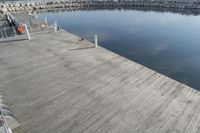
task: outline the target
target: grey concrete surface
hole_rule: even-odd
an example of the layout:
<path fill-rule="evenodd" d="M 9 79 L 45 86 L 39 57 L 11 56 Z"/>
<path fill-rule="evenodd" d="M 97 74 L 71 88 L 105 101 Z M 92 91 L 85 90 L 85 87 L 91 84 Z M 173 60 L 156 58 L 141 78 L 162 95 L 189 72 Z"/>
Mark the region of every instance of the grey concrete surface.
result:
<path fill-rule="evenodd" d="M 0 89 L 8 104 L 13 110 L 21 126 L 13 131 L 15 133 L 173 133 L 196 133 L 200 132 L 200 93 L 197 91 L 187 86 L 136 63 L 100 47 L 94 49 L 93 44 L 85 40 L 81 41 L 79 37 L 62 31 L 56 33 L 40 34 L 34 34 L 30 40 L 2 43 L 0 45 Z"/>

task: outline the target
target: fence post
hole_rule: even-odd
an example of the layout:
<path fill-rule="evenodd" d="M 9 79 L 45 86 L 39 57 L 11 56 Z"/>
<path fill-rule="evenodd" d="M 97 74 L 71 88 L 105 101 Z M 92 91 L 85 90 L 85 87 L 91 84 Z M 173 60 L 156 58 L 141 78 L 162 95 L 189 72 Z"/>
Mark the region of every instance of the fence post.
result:
<path fill-rule="evenodd" d="M 15 37 L 16 32 L 15 34 L 15 31 L 13 24 L 12 27 L 13 34 Z"/>
<path fill-rule="evenodd" d="M 98 47 L 98 38 L 96 34 L 94 37 L 95 45 L 95 47 Z"/>
<path fill-rule="evenodd" d="M 26 35 L 27 33 L 28 40 L 30 40 L 31 39 L 30 34 L 28 30 L 28 28 L 26 24 L 24 24 Z"/>
<path fill-rule="evenodd" d="M 7 34 L 5 30 L 5 28 L 3 28 L 4 34 L 5 34 L 5 38 L 7 38 Z"/>

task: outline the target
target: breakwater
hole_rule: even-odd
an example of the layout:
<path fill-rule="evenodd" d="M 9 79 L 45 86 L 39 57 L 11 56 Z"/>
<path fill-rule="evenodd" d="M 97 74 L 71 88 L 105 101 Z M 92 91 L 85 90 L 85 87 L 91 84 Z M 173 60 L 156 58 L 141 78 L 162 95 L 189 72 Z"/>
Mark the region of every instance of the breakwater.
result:
<path fill-rule="evenodd" d="M 97 11 L 102 10 L 130 10 L 149 12 L 149 11 L 158 12 L 169 12 L 178 14 L 187 15 L 198 15 L 200 14 L 200 10 L 198 9 L 190 9 L 174 8 L 170 8 L 154 7 L 140 7 L 142 6 L 138 7 L 134 6 L 122 7 L 124 6 L 115 7 L 111 6 L 111 7 L 106 6 L 101 6 L 103 7 L 82 7 L 76 8 L 78 7 L 62 8 L 47 9 L 43 9 L 34 11 L 35 12 L 41 14 L 52 12 L 56 12 L 73 11 L 92 11 L 99 10 Z"/>
<path fill-rule="evenodd" d="M 106 0 L 100 1 L 94 0 L 90 1 L 82 0 L 72 0 L 74 1 L 69 0 L 55 1 L 51 0 L 53 1 L 28 2 L 24 2 L 0 3 L 0 12 L 4 12 L 7 11 L 11 12 L 28 11 L 42 10 L 46 9 L 47 10 L 51 9 L 66 8 L 85 8 L 104 7 L 149 7 L 166 8 L 185 9 L 200 9 L 200 1 L 195 1 L 189 0 L 186 1 L 178 0 L 132 0 L 127 1 L 123 0 L 117 0 L 119 1 L 110 0 L 104 1 Z"/>

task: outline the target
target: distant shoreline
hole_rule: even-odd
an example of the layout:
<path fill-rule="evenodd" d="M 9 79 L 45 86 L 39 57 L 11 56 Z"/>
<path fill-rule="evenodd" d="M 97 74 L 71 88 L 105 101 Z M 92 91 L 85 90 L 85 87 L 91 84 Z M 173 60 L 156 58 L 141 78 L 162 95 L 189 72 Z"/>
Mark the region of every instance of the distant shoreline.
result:
<path fill-rule="evenodd" d="M 191 10 L 186 9 L 182 9 L 166 8 L 150 7 L 126 7 L 128 6 L 124 7 L 123 6 L 119 7 L 110 7 L 104 6 L 106 7 L 97 7 L 81 8 L 75 8 L 77 7 L 71 8 L 64 8 L 48 9 L 42 9 L 34 11 L 34 12 L 39 13 L 53 12 L 72 11 L 83 11 L 100 10 L 129 10 L 142 11 L 146 12 L 150 11 L 157 12 L 167 12 L 179 14 L 186 15 L 200 15 L 200 10 L 196 9 L 189 9 Z"/>
<path fill-rule="evenodd" d="M 13 2 L 4 2 L 0 3 L 0 7 L 1 7 L 0 11 L 3 12 L 7 11 L 10 12 L 29 12 L 45 10 L 70 9 L 116 9 L 120 8 L 125 9 L 139 9 L 146 10 L 161 11 L 180 12 L 180 13 L 184 12 L 184 14 L 199 14 L 200 12 L 200 2 L 190 1 L 185 2 L 178 0 L 173 1 L 171 0 L 166 1 L 156 0 L 158 1 L 152 0 L 147 1 L 143 0 L 125 1 L 87 1 L 85 0 L 81 1 L 75 0 L 77 1 L 70 1 L 64 0 L 62 1 L 58 1 L 38 2 L 32 2 L 20 1 L 12 3 Z"/>

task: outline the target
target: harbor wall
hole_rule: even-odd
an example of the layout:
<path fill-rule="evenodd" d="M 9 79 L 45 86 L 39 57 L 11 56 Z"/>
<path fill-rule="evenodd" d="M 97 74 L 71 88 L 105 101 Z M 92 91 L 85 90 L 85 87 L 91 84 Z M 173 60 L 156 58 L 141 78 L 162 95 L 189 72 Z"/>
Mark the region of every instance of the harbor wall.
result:
<path fill-rule="evenodd" d="M 13 2 L 7 3 L 9 2 L 4 3 L 0 3 L 0 12 L 2 13 L 6 11 L 12 12 L 27 11 L 46 10 L 57 9 L 62 8 L 82 8 L 109 7 L 143 7 L 162 8 L 183 9 L 189 9 L 187 10 L 195 9 L 199 10 L 200 8 L 200 1 L 184 0 L 120 0 L 116 1 L 112 0 L 102 1 L 92 0 L 94 1 L 78 0 L 72 1 L 66 0 L 58 1 L 50 0 L 52 1 L 32 2 Z"/>

